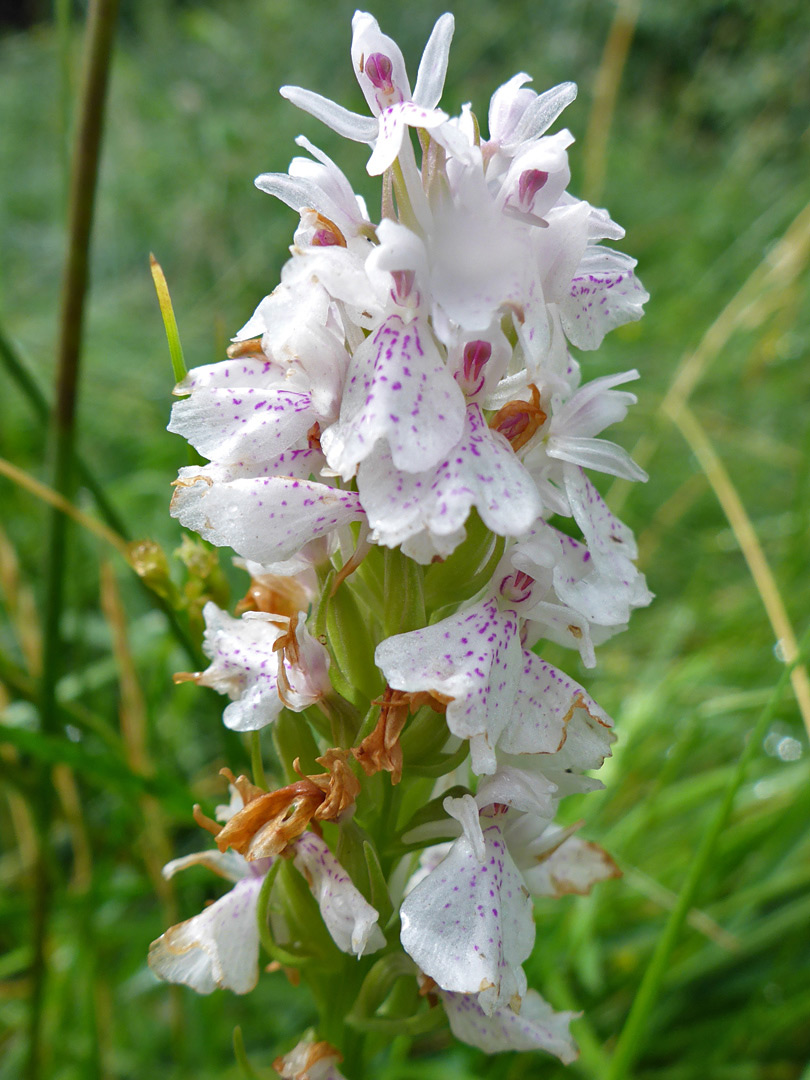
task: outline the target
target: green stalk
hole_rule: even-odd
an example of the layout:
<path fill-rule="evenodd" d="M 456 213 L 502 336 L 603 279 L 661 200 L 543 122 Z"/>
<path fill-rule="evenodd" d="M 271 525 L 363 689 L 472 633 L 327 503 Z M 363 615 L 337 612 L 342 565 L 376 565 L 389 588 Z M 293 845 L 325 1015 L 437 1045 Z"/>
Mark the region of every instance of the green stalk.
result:
<path fill-rule="evenodd" d="M 61 306 L 57 367 L 57 391 L 51 426 L 51 444 L 54 490 L 67 498 L 72 490 L 74 433 L 85 300 L 88 283 L 89 251 L 105 104 L 118 0 L 91 0 L 87 24 L 83 83 L 78 113 L 79 121 L 72 155 L 68 221 L 68 242 Z M 42 1074 L 42 1019 L 46 973 L 46 941 L 50 909 L 49 898 L 51 879 L 48 838 L 53 802 L 49 769 L 45 772 L 38 824 L 39 844 L 34 878 L 32 987 L 29 1018 L 27 1072 L 28 1080 L 38 1080 Z M 63 605 L 67 521 L 62 512 L 51 512 L 46 577 L 41 723 L 44 734 L 57 734 L 60 730 L 56 689 L 63 649 L 60 627 Z"/>
<path fill-rule="evenodd" d="M 650 1029 L 650 1017 L 669 967 L 671 954 L 689 913 L 693 906 L 700 883 L 711 862 L 718 842 L 731 814 L 735 798 L 745 778 L 748 767 L 756 755 L 775 714 L 794 667 L 805 654 L 810 643 L 810 630 L 801 641 L 797 656 L 790 664 L 786 664 L 768 701 L 751 732 L 714 817 L 704 835 L 677 900 L 649 963 L 620 1036 L 605 1080 L 625 1080 L 632 1075 L 631 1071 L 643 1048 Z"/>
<path fill-rule="evenodd" d="M 54 9 L 59 55 L 59 79 L 60 87 L 59 100 L 60 108 L 59 115 L 60 155 L 63 177 L 63 197 L 67 206 L 70 183 L 70 141 L 73 95 L 71 33 L 71 0 L 55 0 Z"/>

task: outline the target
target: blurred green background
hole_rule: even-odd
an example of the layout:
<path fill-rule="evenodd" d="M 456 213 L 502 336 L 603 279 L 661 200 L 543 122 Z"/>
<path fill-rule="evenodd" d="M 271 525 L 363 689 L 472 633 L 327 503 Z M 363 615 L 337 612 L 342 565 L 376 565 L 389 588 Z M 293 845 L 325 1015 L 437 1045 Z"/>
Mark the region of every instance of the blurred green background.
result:
<path fill-rule="evenodd" d="M 469 99 L 483 123 L 491 91 L 520 69 L 531 74 L 538 90 L 572 78 L 581 92 L 562 120 L 574 132 L 572 191 L 609 208 L 652 296 L 645 319 L 611 334 L 598 354 L 581 356 L 585 379 L 637 366 L 639 405 L 615 436 L 642 459 L 652 477 L 646 487 L 602 486 L 640 538 L 642 564 L 658 600 L 600 652 L 599 668 L 586 676 L 571 656 L 554 655 L 616 718 L 620 741 L 606 772 L 607 790 L 565 810 L 616 857 L 625 873 L 590 896 L 540 904 L 530 980 L 557 1007 L 583 1008 L 581 1059 L 566 1072 L 599 1080 L 703 832 L 782 666 L 759 587 L 707 476 L 721 483 L 703 444 L 700 461 L 684 437 L 709 439 L 754 527 L 787 617 L 800 634 L 808 620 L 810 233 L 810 10 L 805 0 L 647 2 L 470 0 L 456 5 L 457 27 L 443 105 L 453 112 Z M 236 1078 L 231 1032 L 241 1024 L 253 1064 L 266 1067 L 315 1018 L 305 993 L 291 993 L 283 975 L 266 976 L 246 999 L 219 992 L 207 998 L 157 983 L 144 965 L 148 941 L 219 893 L 203 869 L 161 886 L 161 861 L 201 846 L 189 812 L 195 799 L 210 809 L 222 791 L 217 768 L 247 766 L 246 747 L 219 723 L 222 701 L 170 679 L 191 663 L 135 577 L 112 548 L 76 526 L 69 545 L 59 738 L 38 736 L 37 709 L 47 508 L 20 485 L 0 476 L 3 511 L 0 527 L 0 830 L 0 1078 L 22 1076 L 32 978 L 29 916 L 37 848 L 36 809 L 50 775 L 58 791 L 48 832 L 53 870 L 43 1042 L 47 1078 Z M 374 210 L 378 196 L 364 171 L 366 148 L 342 142 L 278 97 L 279 84 L 301 84 L 361 110 L 348 58 L 352 5 L 339 0 L 250 0 L 210 3 L 128 0 L 119 17 L 97 204 L 80 396 L 78 447 L 133 537 L 153 538 L 170 555 L 179 595 L 193 606 L 206 582 L 171 555 L 182 536 L 168 514 L 169 482 L 188 459 L 185 443 L 165 432 L 173 380 L 148 265 L 153 250 L 166 271 L 189 367 L 213 361 L 277 279 L 297 218 L 252 186 L 255 174 L 286 169 L 300 131 L 335 156 Z M 753 763 L 668 966 L 635 1075 L 676 1080 L 799 1080 L 810 1056 L 810 753 L 795 697 L 787 690 Z M 63 28 L 48 5 L 11 5 L 0 38 L 0 331 L 50 401 L 65 241 L 68 153 L 86 9 L 57 2 Z M 560 1077 L 567 1070 L 541 1055 L 486 1057 L 439 1034 L 378 1065 L 385 1079 Z M 4 363 L 0 368 L 0 456 L 47 483 L 50 477 L 46 429 Z M 372 10 L 403 50 L 412 73 L 441 3 L 420 0 Z M 685 361 L 695 376 L 686 414 L 670 388 Z M 95 515 L 94 499 L 82 487 L 76 503 Z"/>

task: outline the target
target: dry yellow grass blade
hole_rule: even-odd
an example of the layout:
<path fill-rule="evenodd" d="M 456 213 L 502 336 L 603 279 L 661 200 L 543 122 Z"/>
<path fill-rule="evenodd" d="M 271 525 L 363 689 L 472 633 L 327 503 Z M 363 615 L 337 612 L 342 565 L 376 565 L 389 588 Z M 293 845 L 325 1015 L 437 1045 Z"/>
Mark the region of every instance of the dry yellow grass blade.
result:
<path fill-rule="evenodd" d="M 637 22 L 641 4 L 640 0 L 618 0 L 616 11 L 604 48 L 599 68 L 595 79 L 592 105 L 583 149 L 585 198 L 592 203 L 598 203 L 601 198 L 604 181 L 608 142 L 619 87 Z"/>
<path fill-rule="evenodd" d="M 148 726 L 147 707 L 131 652 L 127 630 L 127 618 L 112 565 L 104 559 L 100 568 L 101 607 L 110 630 L 120 689 L 119 717 L 127 764 L 133 771 L 148 776 L 154 772 L 154 764 L 148 754 Z M 144 823 L 143 835 L 138 840 L 152 885 L 163 903 L 166 915 L 172 922 L 176 917 L 173 884 L 162 877 L 162 866 L 171 858 L 171 846 L 167 835 L 163 811 L 158 800 L 154 796 L 144 795 L 139 799 Z"/>
<path fill-rule="evenodd" d="M 779 241 L 775 243 L 732 298 L 708 328 L 695 349 L 683 354 L 676 368 L 672 381 L 659 406 L 661 411 L 674 421 L 677 414 L 684 407 L 708 365 L 724 348 L 736 330 L 744 327 L 754 329 L 764 323 L 767 318 L 793 300 L 792 286 L 810 259 L 810 202 L 793 220 Z M 642 468 L 646 467 L 659 446 L 659 434 L 641 436 L 632 452 L 633 458 Z M 607 498 L 614 513 L 620 514 L 632 486 L 631 482 L 619 478 L 611 486 Z"/>
<path fill-rule="evenodd" d="M 92 851 L 83 814 L 80 794 L 73 770 L 62 762 L 52 767 L 52 780 L 65 816 L 73 852 L 73 862 L 71 880 L 69 888 L 71 892 L 82 895 L 91 889 L 93 868 Z"/>
<path fill-rule="evenodd" d="M 129 552 L 127 543 L 115 532 L 103 523 L 85 513 L 54 489 L 36 479 L 4 458 L 0 458 L 0 475 L 5 476 L 13 482 L 74 520 L 85 529 L 104 540 L 117 550 L 129 564 Z"/>
<path fill-rule="evenodd" d="M 810 259 L 810 202 L 794 219 L 782 237 L 770 250 L 706 331 L 696 349 L 682 357 L 669 388 L 661 403 L 661 410 L 671 417 L 685 405 L 708 364 L 725 346 L 736 329 L 744 327 L 751 329 L 760 325 L 790 297 L 789 287 Z"/>
<path fill-rule="evenodd" d="M 784 662 L 789 663 L 796 659 L 798 652 L 797 640 L 778 587 L 752 524 L 734 484 L 705 432 L 685 402 L 681 402 L 667 414 L 678 427 L 697 459 L 724 512 L 745 559 L 781 649 Z M 810 680 L 805 665 L 796 665 L 791 674 L 791 683 L 807 733 L 810 739 Z"/>
<path fill-rule="evenodd" d="M 36 601 L 32 589 L 21 578 L 17 554 L 6 533 L 0 524 L 0 591 L 4 597 L 9 619 L 14 629 L 29 674 L 36 678 L 41 674 L 42 649 L 42 639 Z"/>

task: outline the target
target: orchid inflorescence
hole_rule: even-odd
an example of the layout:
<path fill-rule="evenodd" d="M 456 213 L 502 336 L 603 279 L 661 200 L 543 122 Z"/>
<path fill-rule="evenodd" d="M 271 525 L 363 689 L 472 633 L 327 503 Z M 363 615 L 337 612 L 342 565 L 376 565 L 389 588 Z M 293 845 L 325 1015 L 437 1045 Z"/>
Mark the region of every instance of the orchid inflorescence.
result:
<path fill-rule="evenodd" d="M 593 351 L 610 329 L 640 317 L 647 295 L 634 274 L 634 260 L 601 244 L 624 235 L 608 214 L 567 193 L 569 131 L 546 134 L 577 92 L 570 82 L 537 95 L 519 73 L 492 95 L 487 140 L 469 104 L 453 119 L 439 108 L 454 23 L 449 13 L 435 23 L 411 91 L 400 50 L 368 13 L 354 14 L 351 61 L 372 116 L 357 115 L 308 90 L 284 86 L 282 95 L 350 140 L 371 145 L 368 173 L 382 176 L 382 218 L 375 224 L 337 165 L 304 137 L 287 173 L 261 175 L 255 183 L 300 213 L 290 260 L 220 363 L 196 368 L 180 383 L 169 429 L 184 436 L 209 463 L 180 469 L 171 514 L 214 545 L 233 548 L 252 585 L 234 617 L 210 602 L 204 608 L 207 671 L 184 676 L 230 697 L 223 721 L 233 731 L 253 733 L 272 725 L 280 782 L 270 788 L 226 771 L 232 799 L 210 819 L 195 807 L 196 820 L 215 836 L 216 848 L 171 862 L 165 875 L 199 862 L 234 883 L 230 892 L 153 943 L 149 962 L 157 975 L 207 993 L 218 987 L 248 993 L 258 981 L 260 944 L 292 982 L 307 981 L 321 1013 L 316 1030 L 274 1065 L 284 1077 L 337 1078 L 342 1052 L 349 1060 L 362 1033 L 420 1034 L 447 1020 L 456 1037 L 486 1051 L 545 1049 L 567 1063 L 576 1056 L 568 1012 L 556 1013 L 528 984 L 523 968 L 536 939 L 531 897 L 581 893 L 619 872 L 607 853 L 554 821 L 559 799 L 603 786 L 589 775 L 611 753 L 612 721 L 581 685 L 533 651 L 539 640 L 574 647 L 586 668 L 595 665 L 594 647 L 625 627 L 632 609 L 650 602 L 630 529 L 611 513 L 585 470 L 641 481 L 646 476 L 621 447 L 600 437 L 636 400 L 624 387 L 638 372 L 599 377 L 583 384 L 569 346 Z"/>

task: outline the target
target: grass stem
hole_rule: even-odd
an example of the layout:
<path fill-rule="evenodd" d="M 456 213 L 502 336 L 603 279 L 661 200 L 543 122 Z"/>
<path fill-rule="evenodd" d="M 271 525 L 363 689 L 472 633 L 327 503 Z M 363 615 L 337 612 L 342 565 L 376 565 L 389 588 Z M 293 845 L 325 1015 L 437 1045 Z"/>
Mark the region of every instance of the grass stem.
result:
<path fill-rule="evenodd" d="M 51 420 L 51 446 L 54 492 L 69 501 L 73 480 L 73 458 L 76 411 L 85 305 L 89 276 L 89 253 L 106 97 L 118 5 L 117 0 L 91 0 L 86 30 L 83 80 L 78 109 L 78 124 L 71 160 L 67 252 L 63 282 L 58 343 L 56 397 Z M 38 1080 L 42 1074 L 42 1019 L 46 973 L 46 942 L 50 909 L 51 873 L 48 845 L 53 798 L 49 782 L 51 770 L 45 772 L 38 824 L 40 840 L 34 878 L 33 951 L 28 1041 L 27 1073 L 29 1080 Z M 41 713 L 42 730 L 46 735 L 60 732 L 56 690 L 62 659 L 61 619 L 63 607 L 67 519 L 61 509 L 52 509 L 45 575 L 46 586 Z"/>

